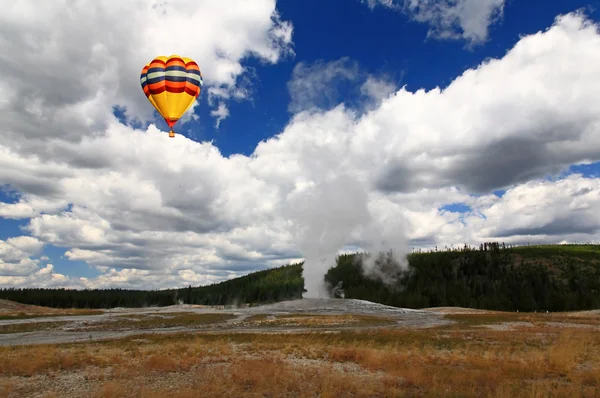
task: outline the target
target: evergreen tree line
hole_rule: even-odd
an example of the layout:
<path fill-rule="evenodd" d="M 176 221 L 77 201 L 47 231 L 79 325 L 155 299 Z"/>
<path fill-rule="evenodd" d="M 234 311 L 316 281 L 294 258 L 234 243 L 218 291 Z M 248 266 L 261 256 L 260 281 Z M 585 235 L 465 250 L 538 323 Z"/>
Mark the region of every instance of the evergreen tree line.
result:
<path fill-rule="evenodd" d="M 294 264 L 272 269 L 255 272 L 242 277 L 206 286 L 159 290 L 107 289 L 88 289 L 84 290 L 62 289 L 26 288 L 22 289 L 10 288 L 0 290 L 0 298 L 27 304 L 60 308 L 82 308 L 97 309 L 121 307 L 133 307 L 166 306 L 180 304 L 221 305 L 230 305 L 259 304 L 301 298 L 303 290 L 302 264 Z"/>
<path fill-rule="evenodd" d="M 337 296 L 361 299 L 399 307 L 420 308 L 443 306 L 453 306 L 506 311 L 565 311 L 595 309 L 600 308 L 600 246 L 582 245 L 566 245 L 511 247 L 491 241 L 475 248 L 466 245 L 462 248 L 422 253 L 414 252 L 408 255 L 409 268 L 402 270 L 391 252 L 379 254 L 372 269 L 364 266 L 369 255 L 363 253 L 339 256 L 336 267 L 330 269 L 324 278 Z"/>
<path fill-rule="evenodd" d="M 439 306 L 456 306 L 485 309 L 516 311 L 562 311 L 600 308 L 600 245 L 567 245 L 510 247 L 496 242 L 489 242 L 476 247 L 465 246 L 441 251 L 415 252 L 408 254 L 406 267 L 390 252 L 378 254 L 374 262 L 366 261 L 371 256 L 365 252 L 338 256 L 336 263 L 326 274 L 325 280 L 334 296 L 361 299 L 399 307 L 420 308 Z M 83 290 L 23 288 L 0 289 L 0 298 L 28 304 L 64 308 L 98 308 L 164 306 L 182 303 L 209 305 L 252 305 L 301 298 L 303 290 L 302 263 L 257 272 L 238 278 L 207 286 L 150 291 L 117 289 Z"/>

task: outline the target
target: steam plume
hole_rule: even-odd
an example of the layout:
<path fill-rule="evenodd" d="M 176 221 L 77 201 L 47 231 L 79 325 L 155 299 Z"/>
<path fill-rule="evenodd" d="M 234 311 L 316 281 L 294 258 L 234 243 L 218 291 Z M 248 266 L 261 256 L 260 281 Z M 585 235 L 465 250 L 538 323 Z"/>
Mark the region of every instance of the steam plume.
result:
<path fill-rule="evenodd" d="M 361 236 L 362 246 L 376 254 L 398 244 L 393 238 L 403 238 L 402 234 L 395 230 L 399 226 L 393 223 L 388 226 L 395 232 L 391 234 L 379 225 L 379 219 L 375 223 L 368 206 L 368 196 L 365 184 L 346 174 L 323 180 L 315 185 L 295 194 L 288 202 L 287 210 L 289 218 L 294 222 L 296 240 L 305 259 L 303 270 L 306 291 L 302 297 L 309 298 L 330 298 L 330 293 L 324 282 L 324 276 L 330 267 L 334 266 L 338 253 L 353 237 Z M 386 279 L 391 283 L 390 278 L 374 267 L 375 258 L 369 258 L 364 262 L 367 275 Z M 403 247 L 399 252 L 404 252 Z"/>

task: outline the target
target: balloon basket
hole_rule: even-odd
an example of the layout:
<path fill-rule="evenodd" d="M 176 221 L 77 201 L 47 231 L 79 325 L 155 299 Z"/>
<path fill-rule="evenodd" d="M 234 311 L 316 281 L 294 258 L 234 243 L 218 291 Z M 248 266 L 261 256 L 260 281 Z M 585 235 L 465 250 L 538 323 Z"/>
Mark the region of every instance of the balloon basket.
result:
<path fill-rule="evenodd" d="M 174 138 L 175 136 L 175 134 L 173 130 L 172 130 L 170 131 L 169 132 L 169 137 Z"/>

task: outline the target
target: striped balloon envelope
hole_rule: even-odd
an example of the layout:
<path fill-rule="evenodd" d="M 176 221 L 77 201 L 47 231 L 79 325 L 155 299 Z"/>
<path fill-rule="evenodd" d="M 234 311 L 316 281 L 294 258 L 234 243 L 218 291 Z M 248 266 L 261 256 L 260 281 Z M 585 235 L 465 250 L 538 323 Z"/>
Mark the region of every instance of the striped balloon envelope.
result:
<path fill-rule="evenodd" d="M 162 56 L 157 57 L 143 67 L 140 78 L 143 91 L 150 102 L 165 120 L 170 129 L 169 136 L 174 137 L 173 127 L 182 116 L 192 105 L 200 93 L 203 82 L 201 71 L 197 63 L 191 59 L 172 54 L 170 57 Z"/>

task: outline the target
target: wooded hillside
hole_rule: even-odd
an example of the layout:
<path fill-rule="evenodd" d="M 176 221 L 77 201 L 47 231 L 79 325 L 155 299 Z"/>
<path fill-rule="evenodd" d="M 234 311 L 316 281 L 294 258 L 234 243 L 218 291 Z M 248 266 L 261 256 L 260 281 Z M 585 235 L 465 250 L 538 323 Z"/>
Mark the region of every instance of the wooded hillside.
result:
<path fill-rule="evenodd" d="M 335 295 L 367 300 L 401 307 L 418 308 L 440 306 L 452 306 L 515 311 L 560 311 L 593 309 L 600 308 L 600 245 L 567 245 L 529 246 L 509 248 L 497 243 L 486 243 L 477 248 L 467 247 L 422 253 L 408 254 L 408 269 L 400 269 L 391 253 L 379 253 L 374 273 L 365 272 L 365 254 L 360 253 L 340 256 L 324 278 Z M 162 306 L 180 303 L 214 305 L 257 304 L 301 298 L 303 289 L 302 264 L 295 264 L 257 272 L 238 278 L 207 286 L 154 291 L 112 289 L 104 290 L 30 289 L 0 289 L 0 298 L 36 305 L 65 308 L 97 308 Z"/>
<path fill-rule="evenodd" d="M 362 255 L 351 255 L 341 256 L 336 267 L 329 270 L 326 278 L 332 287 L 340 283 L 345 297 L 365 299 L 390 305 L 414 308 L 445 306 L 457 306 L 475 308 L 514 311 L 562 311 L 600 308 L 600 245 L 562 245 L 504 248 L 497 243 L 491 243 L 477 249 L 466 247 L 458 249 L 424 253 L 413 253 L 408 256 L 409 268 L 405 271 L 398 271 L 389 257 L 381 254 L 375 269 L 387 269 L 387 279 L 391 276 L 397 280 L 393 285 L 386 285 L 381 278 L 371 279 L 364 277 Z"/>

